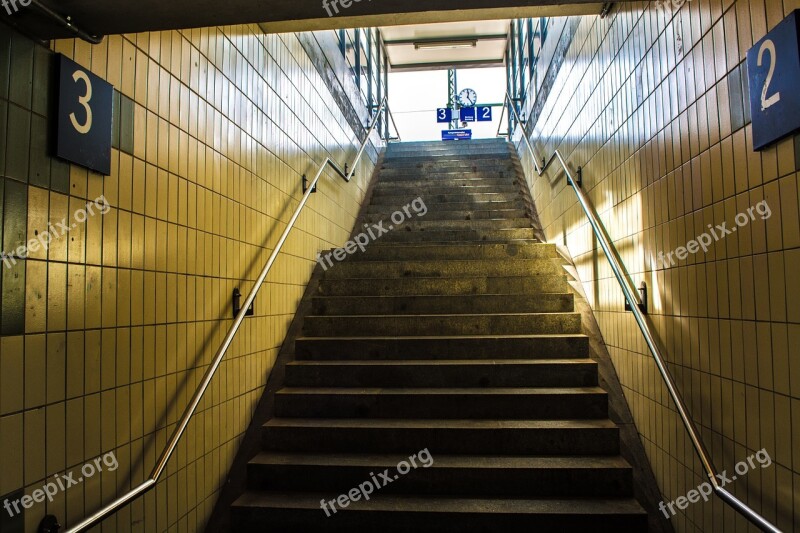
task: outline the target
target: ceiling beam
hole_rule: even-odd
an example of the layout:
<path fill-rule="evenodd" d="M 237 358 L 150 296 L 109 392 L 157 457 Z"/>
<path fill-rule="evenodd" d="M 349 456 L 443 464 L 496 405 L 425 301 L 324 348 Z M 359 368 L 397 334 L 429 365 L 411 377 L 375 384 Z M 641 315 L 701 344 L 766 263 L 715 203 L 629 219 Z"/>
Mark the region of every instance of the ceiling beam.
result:
<path fill-rule="evenodd" d="M 466 69 L 477 68 L 496 67 L 504 65 L 504 59 L 487 59 L 483 60 L 461 61 L 453 61 L 430 63 L 419 63 L 393 64 L 390 67 L 390 71 L 395 72 L 428 71 L 454 69 Z"/>
<path fill-rule="evenodd" d="M 602 3 L 572 0 L 567 5 L 558 0 L 429 0 L 423 3 L 404 0 L 337 0 L 338 12 L 329 16 L 320 0 L 40 0 L 62 17 L 70 17 L 71 22 L 91 34 L 105 35 L 243 24 L 259 24 L 264 31 L 271 33 L 363 27 L 373 27 L 478 20 L 496 20 L 533 17 L 600 14 Z M 0 16 L 41 38 L 47 39 L 73 37 L 73 32 L 51 20 L 31 5 L 12 16 L 0 9 Z"/>
<path fill-rule="evenodd" d="M 484 35 L 452 36 L 446 36 L 430 38 L 407 39 L 391 40 L 385 40 L 384 43 L 387 46 L 396 46 L 435 43 L 457 41 L 504 41 L 508 39 L 508 34 L 499 34 L 495 35 Z"/>
<path fill-rule="evenodd" d="M 604 3 L 582 0 L 576 0 L 565 3 L 561 0 L 540 0 L 522 5 L 523 0 L 463 0 L 458 3 L 446 0 L 429 1 L 424 3 L 413 3 L 406 0 L 383 0 L 372 2 L 361 0 L 361 4 L 355 4 L 349 9 L 334 17 L 286 20 L 271 22 L 261 22 L 260 27 L 267 32 L 278 32 L 394 26 L 487 20 L 585 15 L 599 15 L 603 8 Z M 378 12 L 370 12 L 370 6 L 379 7 Z M 420 10 L 413 10 L 415 6 L 420 6 Z"/>

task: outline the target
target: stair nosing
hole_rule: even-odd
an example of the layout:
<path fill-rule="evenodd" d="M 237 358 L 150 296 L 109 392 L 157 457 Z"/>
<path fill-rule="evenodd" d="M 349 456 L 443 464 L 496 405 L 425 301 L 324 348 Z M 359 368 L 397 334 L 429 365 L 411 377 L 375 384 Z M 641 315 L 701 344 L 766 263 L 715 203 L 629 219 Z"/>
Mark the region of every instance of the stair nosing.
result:
<path fill-rule="evenodd" d="M 600 463 L 600 468 L 626 470 L 632 468 L 628 461 L 621 456 L 573 455 L 558 456 L 536 455 L 471 455 L 441 454 L 436 456 L 432 466 L 437 467 L 463 468 L 464 467 L 481 469 L 496 468 L 515 468 L 514 463 L 522 463 L 518 468 L 534 469 L 567 468 L 572 464 L 572 468 L 591 469 L 597 467 L 589 465 Z M 287 462 L 293 459 L 298 460 L 306 460 L 300 466 L 366 466 L 372 461 L 393 467 L 403 460 L 408 460 L 408 455 L 387 453 L 335 453 L 260 451 L 248 464 L 254 465 L 288 465 L 293 466 L 298 463 Z M 276 459 L 276 457 L 285 461 L 264 462 L 267 459 Z"/>

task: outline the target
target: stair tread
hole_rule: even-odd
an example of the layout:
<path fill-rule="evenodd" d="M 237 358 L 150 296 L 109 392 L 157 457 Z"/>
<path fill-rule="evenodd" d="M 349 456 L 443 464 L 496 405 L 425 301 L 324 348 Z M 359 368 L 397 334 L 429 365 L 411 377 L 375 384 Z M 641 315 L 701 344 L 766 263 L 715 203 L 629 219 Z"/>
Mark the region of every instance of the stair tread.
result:
<path fill-rule="evenodd" d="M 599 387 L 490 387 L 486 388 L 476 387 L 445 387 L 441 388 L 421 387 L 289 387 L 283 387 L 275 394 L 292 395 L 367 395 L 472 395 L 479 396 L 504 395 L 593 395 L 607 395 L 606 391 Z"/>
<path fill-rule="evenodd" d="M 436 245 L 441 245 L 454 244 L 462 246 L 468 245 L 483 244 L 538 244 L 542 242 L 537 239 L 531 239 L 527 238 L 521 239 L 509 239 L 505 238 L 501 239 L 484 239 L 467 240 L 448 240 L 442 241 L 430 240 L 424 241 L 425 244 Z M 394 241 L 382 243 L 379 241 L 371 245 L 372 249 L 379 246 L 391 247 L 391 245 L 395 243 L 400 244 L 405 244 L 405 241 Z M 417 234 L 424 233 L 434 233 L 432 232 L 416 232 Z M 522 228 L 525 229 L 533 229 L 531 228 Z"/>
<path fill-rule="evenodd" d="M 512 313 L 477 313 L 457 314 L 449 313 L 433 314 L 429 313 L 423 314 L 413 314 L 405 315 L 400 313 L 384 315 L 375 314 L 369 315 L 318 315 L 308 314 L 305 318 L 321 318 L 326 319 L 345 318 L 349 320 L 360 319 L 393 319 L 411 317 L 416 319 L 429 318 L 454 317 L 462 318 L 502 317 L 545 316 L 551 317 L 560 315 L 579 316 L 578 312 L 561 311 L 557 312 Z"/>
<path fill-rule="evenodd" d="M 429 298 L 433 299 L 446 298 L 461 298 L 480 299 L 507 298 L 513 295 L 498 293 L 487 293 L 483 294 L 464 294 L 442 295 L 413 295 L 409 296 L 405 295 L 367 296 L 342 295 L 340 296 L 332 295 L 322 295 L 314 296 L 314 298 L 327 300 L 336 299 L 341 299 L 357 301 L 389 299 L 406 300 L 413 298 Z M 515 295 L 520 297 L 533 299 L 544 298 L 560 298 L 572 296 L 572 293 L 562 292 L 554 292 L 552 293 L 543 293 L 535 295 Z M 368 278 L 372 280 L 377 278 Z"/>
<path fill-rule="evenodd" d="M 601 468 L 628 469 L 631 465 L 620 456 L 504 456 L 488 455 L 437 455 L 431 467 L 438 468 L 470 468 L 481 469 L 492 468 L 539 469 L 578 468 L 582 469 Z M 269 452 L 261 452 L 248 463 L 252 465 L 313 465 L 326 466 L 330 465 L 347 466 L 379 466 L 394 467 L 400 462 L 408 459 L 408 455 L 398 454 L 376 454 L 372 453 L 356 454 L 327 453 Z"/>
<path fill-rule="evenodd" d="M 353 428 L 369 428 L 376 429 L 380 428 L 401 429 L 483 429 L 487 430 L 502 429 L 605 429 L 619 429 L 610 419 L 570 420 L 500 420 L 478 419 L 403 419 L 351 418 L 343 419 L 299 418 L 273 418 L 264 424 L 264 428 L 275 427 L 291 427 L 312 428 L 316 427 Z"/>
<path fill-rule="evenodd" d="M 422 496 L 374 494 L 369 501 L 364 500 L 338 512 L 379 511 L 399 512 L 406 511 L 416 511 L 430 513 L 480 513 L 503 514 L 511 513 L 539 515 L 554 514 L 585 515 L 610 514 L 629 514 L 642 515 L 646 513 L 634 498 L 601 499 L 595 498 L 550 499 L 529 499 L 454 497 L 428 495 Z M 320 510 L 320 501 L 332 495 L 321 493 L 305 493 L 248 491 L 233 504 L 236 507 L 243 507 Z"/>
<path fill-rule="evenodd" d="M 338 341 L 355 340 L 368 340 L 372 341 L 389 340 L 401 340 L 405 341 L 420 340 L 428 340 L 435 339 L 440 340 L 501 339 L 562 339 L 587 338 L 587 336 L 582 334 L 539 334 L 525 335 L 505 334 L 501 335 L 493 334 L 485 335 L 447 335 L 425 336 L 405 336 L 400 339 L 393 336 L 363 336 L 333 337 L 323 336 L 319 337 L 299 336 L 298 340 L 310 339 L 317 340 L 334 340 Z"/>
<path fill-rule="evenodd" d="M 526 359 L 474 359 L 452 360 L 393 360 L 389 361 L 377 360 L 360 360 L 354 361 L 350 360 L 338 361 L 291 361 L 287 366 L 376 366 L 381 367 L 404 366 L 454 366 L 473 365 L 490 367 L 499 366 L 527 365 L 534 366 L 555 365 L 596 364 L 595 360 L 583 358 L 573 359 L 538 359 L 534 360 Z"/>
<path fill-rule="evenodd" d="M 460 264 L 469 263 L 473 264 L 488 263 L 498 263 L 497 259 L 474 258 L 452 259 L 437 259 L 432 258 L 428 259 L 393 259 L 381 260 L 367 259 L 359 261 L 342 261 L 339 265 L 364 265 L 379 264 L 383 265 L 390 264 L 395 264 L 399 265 L 420 263 L 423 264 L 440 263 L 449 264 Z M 554 264 L 555 258 L 503 258 L 502 264 Z"/>
<path fill-rule="evenodd" d="M 435 245 L 428 242 L 422 242 L 416 243 L 412 242 L 402 243 L 394 243 L 390 246 L 384 246 L 384 248 L 405 249 L 418 249 L 441 248 L 464 249 L 464 244 L 457 241 L 444 242 L 440 245 Z M 512 245 L 518 248 L 551 248 L 555 253 L 558 249 L 553 245 L 534 240 L 529 240 L 522 239 Z M 468 243 L 471 248 L 484 247 L 493 247 L 512 246 L 504 243 L 478 242 L 471 241 Z M 369 249 L 375 249 L 376 246 L 380 246 L 380 241 L 374 243 Z M 556 258 L 555 254 L 552 258 Z"/>
<path fill-rule="evenodd" d="M 406 341 L 438 339 L 436 340 L 462 340 L 479 339 L 483 340 L 490 339 L 565 339 L 588 338 L 580 333 L 543 333 L 536 335 L 412 335 L 404 336 L 401 340 Z M 325 340 L 339 341 L 356 340 L 380 341 L 381 339 L 392 340 L 397 340 L 397 337 L 392 337 L 385 335 L 367 337 L 358 335 L 360 336 L 342 337 L 317 337 L 301 336 L 296 339 L 301 340 L 311 339 L 316 341 Z"/>

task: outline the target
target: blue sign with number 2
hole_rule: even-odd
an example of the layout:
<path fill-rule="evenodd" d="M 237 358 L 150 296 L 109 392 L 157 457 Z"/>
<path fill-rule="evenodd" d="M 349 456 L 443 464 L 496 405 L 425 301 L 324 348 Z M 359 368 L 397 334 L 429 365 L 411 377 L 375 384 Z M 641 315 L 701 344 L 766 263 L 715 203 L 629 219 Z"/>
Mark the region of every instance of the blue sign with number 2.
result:
<path fill-rule="evenodd" d="M 800 39 L 800 10 L 795 10 L 749 50 L 747 58 L 754 150 L 760 150 L 771 144 L 800 129 Z"/>

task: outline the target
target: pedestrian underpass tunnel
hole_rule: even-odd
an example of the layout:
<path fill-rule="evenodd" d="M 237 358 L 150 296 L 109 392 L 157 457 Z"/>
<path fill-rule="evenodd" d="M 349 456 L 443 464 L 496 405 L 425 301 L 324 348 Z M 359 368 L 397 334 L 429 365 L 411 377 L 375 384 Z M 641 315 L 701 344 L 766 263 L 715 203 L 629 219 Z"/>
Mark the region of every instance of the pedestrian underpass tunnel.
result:
<path fill-rule="evenodd" d="M 200 2 L 3 0 L 0 29 L 0 532 L 113 531 L 711 531 L 800 531 L 800 195 L 800 26 L 797 1 L 707 0 L 635 2 L 399 1 Z"/>

